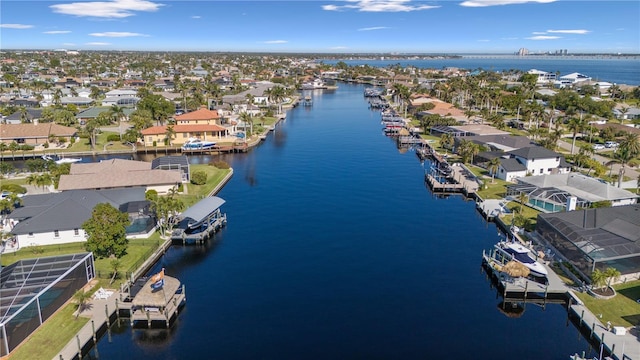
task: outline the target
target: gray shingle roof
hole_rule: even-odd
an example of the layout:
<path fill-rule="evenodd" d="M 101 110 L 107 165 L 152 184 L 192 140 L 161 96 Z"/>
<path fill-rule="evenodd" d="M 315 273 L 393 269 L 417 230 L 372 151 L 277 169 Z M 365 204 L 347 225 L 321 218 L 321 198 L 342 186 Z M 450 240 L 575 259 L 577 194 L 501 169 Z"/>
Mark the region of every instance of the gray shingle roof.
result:
<path fill-rule="evenodd" d="M 500 162 L 501 166 L 508 172 L 523 171 L 527 170 L 525 169 L 527 168 L 516 159 L 514 158 L 509 158 L 507 159 L 501 159 Z"/>
<path fill-rule="evenodd" d="M 534 146 L 530 147 L 526 147 L 515 150 L 508 152 L 508 154 L 524 158 L 529 160 L 532 159 L 546 159 L 555 158 L 561 156 L 561 154 L 555 152 L 539 146 Z"/>
<path fill-rule="evenodd" d="M 11 234 L 22 234 L 48 232 L 56 230 L 64 230 L 79 229 L 86 220 L 90 218 L 93 208 L 100 203 L 108 203 L 117 208 L 130 201 L 145 201 L 145 188 L 136 188 L 105 190 L 98 191 L 86 190 L 74 190 L 58 193 L 23 196 L 23 206 L 15 209 L 8 217 L 21 221 L 11 230 Z"/>

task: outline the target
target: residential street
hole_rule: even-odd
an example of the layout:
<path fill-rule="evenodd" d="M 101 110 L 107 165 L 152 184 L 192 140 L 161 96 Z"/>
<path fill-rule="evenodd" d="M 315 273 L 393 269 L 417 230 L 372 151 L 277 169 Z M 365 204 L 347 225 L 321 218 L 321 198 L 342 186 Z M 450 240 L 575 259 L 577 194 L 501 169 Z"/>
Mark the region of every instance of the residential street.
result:
<path fill-rule="evenodd" d="M 640 174 L 640 170 L 636 167 L 634 168 L 626 167 L 625 172 L 625 176 L 629 178 L 630 180 L 622 183 L 622 188 L 633 188 L 637 187 L 638 177 Z M 558 140 L 558 146 L 564 150 L 568 152 L 571 150 L 571 142 L 564 139 Z M 606 157 L 598 155 L 597 151 L 592 157 L 597 160 L 601 163 L 607 163 L 610 159 Z M 617 174 L 620 168 L 620 164 L 614 164 L 610 167 L 613 174 Z M 573 152 L 577 152 L 577 145 L 576 147 Z"/>

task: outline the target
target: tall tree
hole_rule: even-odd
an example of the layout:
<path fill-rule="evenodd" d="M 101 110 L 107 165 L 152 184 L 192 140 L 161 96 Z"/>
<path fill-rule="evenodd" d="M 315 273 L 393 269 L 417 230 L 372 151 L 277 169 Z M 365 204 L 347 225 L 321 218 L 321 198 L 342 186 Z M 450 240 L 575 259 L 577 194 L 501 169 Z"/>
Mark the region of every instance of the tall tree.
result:
<path fill-rule="evenodd" d="M 127 214 L 120 212 L 118 209 L 107 203 L 100 203 L 94 207 L 91 218 L 84 222 L 82 226 L 88 236 L 86 244 L 86 249 L 92 252 L 99 258 L 107 258 L 113 255 L 117 258 L 123 257 L 126 253 L 128 242 L 126 235 L 126 227 L 130 225 L 130 221 Z"/>

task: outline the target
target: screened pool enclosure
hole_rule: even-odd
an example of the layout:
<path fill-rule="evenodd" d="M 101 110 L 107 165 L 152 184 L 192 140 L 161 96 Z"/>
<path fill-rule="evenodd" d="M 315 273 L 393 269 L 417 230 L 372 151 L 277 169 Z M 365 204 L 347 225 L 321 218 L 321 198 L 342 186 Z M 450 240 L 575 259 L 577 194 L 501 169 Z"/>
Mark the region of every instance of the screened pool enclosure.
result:
<path fill-rule="evenodd" d="M 6 356 L 72 297 L 76 291 L 86 285 L 95 275 L 94 259 L 92 253 L 73 254 L 22 260 L 0 269 L 0 357 Z"/>

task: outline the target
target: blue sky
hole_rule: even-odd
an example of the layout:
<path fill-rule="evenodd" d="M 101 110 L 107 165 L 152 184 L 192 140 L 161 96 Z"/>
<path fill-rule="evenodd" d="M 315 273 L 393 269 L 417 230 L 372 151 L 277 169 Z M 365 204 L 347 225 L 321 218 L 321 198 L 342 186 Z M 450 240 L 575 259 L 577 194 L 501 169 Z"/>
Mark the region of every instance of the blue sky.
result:
<path fill-rule="evenodd" d="M 426 53 L 515 53 L 520 47 L 538 52 L 566 49 L 570 52 L 640 53 L 640 1 L 509 0 L 423 1 L 400 0 L 296 1 L 185 1 L 143 0 L 53 1 L 2 0 L 0 11 L 0 49 L 53 49 L 106 50 L 295 52 L 350 53 L 371 52 Z"/>

